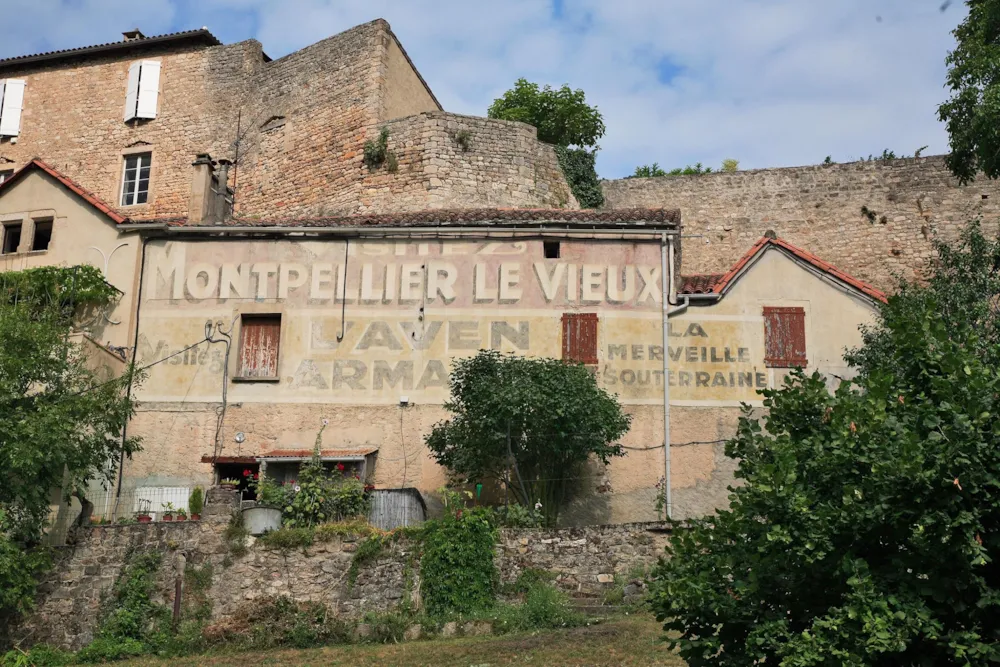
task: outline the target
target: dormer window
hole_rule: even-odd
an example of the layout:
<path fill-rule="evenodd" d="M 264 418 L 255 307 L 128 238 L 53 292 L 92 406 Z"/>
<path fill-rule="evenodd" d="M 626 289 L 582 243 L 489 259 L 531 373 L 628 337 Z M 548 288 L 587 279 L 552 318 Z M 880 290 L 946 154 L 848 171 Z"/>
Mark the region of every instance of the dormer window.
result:
<path fill-rule="evenodd" d="M 130 64 L 124 115 L 125 122 L 135 119 L 151 119 L 156 118 L 160 70 L 160 61 L 144 60 Z"/>

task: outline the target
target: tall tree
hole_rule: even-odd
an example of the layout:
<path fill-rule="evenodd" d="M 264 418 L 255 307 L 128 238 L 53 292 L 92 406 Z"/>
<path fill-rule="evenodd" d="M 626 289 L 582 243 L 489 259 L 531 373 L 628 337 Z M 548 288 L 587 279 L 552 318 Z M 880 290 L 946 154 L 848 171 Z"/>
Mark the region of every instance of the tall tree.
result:
<path fill-rule="evenodd" d="M 592 373 L 584 366 L 553 359 L 528 358 L 483 350 L 475 356 L 456 361 L 450 379 L 451 396 L 445 407 L 455 416 L 434 426 L 425 441 L 437 461 L 457 475 L 471 481 L 500 480 L 509 481 L 509 489 L 520 503 L 529 507 L 540 501 L 547 524 L 554 525 L 581 466 L 592 456 L 606 464 L 610 459 L 625 454 L 617 442 L 629 429 L 631 417 L 623 412 L 617 400 L 599 387 Z"/>
<path fill-rule="evenodd" d="M 49 267 L 0 274 L 0 393 L 0 468 L 5 474 L 0 489 L 0 588 L 19 593 L 0 597 L 0 613 L 18 610 L 28 601 L 26 577 L 39 561 L 28 557 L 26 550 L 39 541 L 47 518 L 52 489 L 62 489 L 67 493 L 84 488 L 95 479 L 112 480 L 120 454 L 130 455 L 139 448 L 136 438 L 121 440 L 122 429 L 134 412 L 124 388 L 133 378 L 131 371 L 113 379 L 101 374 L 83 347 L 71 336 L 80 318 L 94 315 L 120 296 L 93 266 L 69 267 Z"/>
<path fill-rule="evenodd" d="M 952 93 L 949 100 L 941 105 L 938 111 L 939 119 L 946 124 L 950 139 L 951 154 L 947 157 L 947 165 L 963 184 L 973 181 L 980 170 L 990 179 L 1000 177 L 1000 134 L 995 130 L 1000 124 L 1000 0 L 966 0 L 969 10 L 967 17 L 953 32 L 958 46 L 947 57 L 946 62 L 949 68 L 945 83 Z"/>
<path fill-rule="evenodd" d="M 908 286 L 881 308 L 880 324 L 865 333 L 865 346 L 850 356 L 861 372 L 855 384 L 845 383 L 831 395 L 822 376 L 797 373 L 783 389 L 764 392 L 768 415 L 760 422 L 746 414 L 726 454 L 739 460 L 738 475 L 746 482 L 732 491 L 730 508 L 674 532 L 668 558 L 657 568 L 652 604 L 666 628 L 679 632 L 680 653 L 692 667 L 754 665 L 981 665 L 1000 661 L 1000 419 L 1000 375 L 997 371 L 996 307 L 1000 245 L 987 241 L 974 223 L 957 246 L 942 248 L 942 271 L 930 286 Z"/>
<path fill-rule="evenodd" d="M 593 148 L 606 131 L 603 117 L 596 107 L 587 104 L 584 91 L 571 89 L 567 84 L 556 90 L 548 85 L 542 87 L 521 77 L 512 89 L 493 102 L 488 111 L 489 118 L 524 122 L 537 128 L 539 140 L 563 147 L 575 146 Z"/>

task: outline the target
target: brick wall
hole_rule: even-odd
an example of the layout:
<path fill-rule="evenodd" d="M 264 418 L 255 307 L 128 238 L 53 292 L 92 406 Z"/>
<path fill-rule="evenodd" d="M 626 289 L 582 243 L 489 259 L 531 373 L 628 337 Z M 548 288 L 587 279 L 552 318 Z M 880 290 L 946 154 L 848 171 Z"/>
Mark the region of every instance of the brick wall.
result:
<path fill-rule="evenodd" d="M 934 253 L 930 240 L 935 236 L 951 240 L 968 220 L 980 214 L 984 221 L 996 221 L 1000 206 L 1000 186 L 984 179 L 962 188 L 946 169 L 942 155 L 924 158 L 759 170 L 692 176 L 603 181 L 607 207 L 664 206 L 681 208 L 685 235 L 683 272 L 690 273 L 725 271 L 769 230 L 879 288 L 892 288 L 894 271 L 909 279 L 924 274 Z M 862 205 L 875 213 L 874 224 L 861 214 Z"/>

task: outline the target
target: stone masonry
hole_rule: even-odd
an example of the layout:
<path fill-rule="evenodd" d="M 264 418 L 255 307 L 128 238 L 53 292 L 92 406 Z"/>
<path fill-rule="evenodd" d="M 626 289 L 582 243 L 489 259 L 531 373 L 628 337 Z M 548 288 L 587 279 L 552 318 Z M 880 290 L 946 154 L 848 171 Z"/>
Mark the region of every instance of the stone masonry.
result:
<path fill-rule="evenodd" d="M 418 606 L 420 597 L 419 562 L 410 543 L 399 541 L 378 558 L 360 567 L 354 584 L 348 582 L 348 573 L 359 538 L 347 536 L 303 549 L 273 550 L 252 543 L 246 556 L 230 556 L 223 538 L 235 497 L 232 492 L 212 488 L 201 521 L 91 527 L 80 531 L 72 545 L 62 549 L 56 564 L 41 584 L 35 612 L 13 635 L 25 645 L 42 642 L 76 650 L 90 641 L 99 622 L 102 598 L 112 587 L 130 553 L 138 550 L 159 552 L 164 556 L 157 580 L 158 602 L 172 605 L 176 560 L 182 555 L 190 567 L 213 566 L 213 583 L 208 593 L 214 621 L 222 620 L 257 599 L 286 596 L 298 601 L 321 602 L 346 619 L 358 619 L 366 613 L 393 609 L 407 596 Z M 668 536 L 652 524 L 624 524 L 555 530 L 503 530 L 495 558 L 503 582 L 512 582 L 528 567 L 556 574 L 555 584 L 575 597 L 598 598 L 622 576 L 638 566 L 652 566 L 663 552 Z"/>
<path fill-rule="evenodd" d="M 723 273 L 769 230 L 858 278 L 891 291 L 894 273 L 911 280 L 924 275 L 933 256 L 932 238 L 953 239 L 968 221 L 978 216 L 995 226 L 1000 208 L 1000 188 L 997 183 L 983 179 L 962 187 L 946 168 L 943 155 L 924 158 L 757 170 L 694 176 L 625 179 L 602 182 L 608 208 L 672 206 L 681 209 L 684 226 L 684 273 Z M 874 222 L 861 212 L 863 206 L 874 215 Z"/>

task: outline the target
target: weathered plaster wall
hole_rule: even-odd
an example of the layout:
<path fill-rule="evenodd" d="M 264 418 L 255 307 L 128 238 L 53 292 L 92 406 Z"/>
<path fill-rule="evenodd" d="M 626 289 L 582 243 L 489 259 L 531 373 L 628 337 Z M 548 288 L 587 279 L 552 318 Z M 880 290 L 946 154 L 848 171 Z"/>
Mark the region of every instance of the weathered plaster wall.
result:
<path fill-rule="evenodd" d="M 797 246 L 808 249 L 841 269 L 884 290 L 893 288 L 892 274 L 897 271 L 907 278 L 923 275 L 934 252 L 930 241 L 936 234 L 945 239 L 953 239 L 966 222 L 978 215 L 994 223 L 1000 211 L 1000 186 L 983 178 L 964 188 L 949 174 L 942 155 L 924 158 L 771 169 L 691 176 L 603 181 L 607 208 L 674 206 L 681 208 L 685 232 L 683 273 L 724 272 L 768 229 Z M 860 213 L 863 205 L 877 214 L 874 224 Z"/>
<path fill-rule="evenodd" d="M 177 558 L 182 554 L 191 568 L 212 567 L 212 584 L 207 595 L 212 604 L 212 620 L 221 621 L 245 605 L 266 597 L 286 596 L 295 600 L 321 602 L 343 618 L 358 619 L 366 613 L 395 608 L 407 596 L 418 606 L 420 598 L 419 564 L 409 543 L 400 540 L 378 558 L 361 566 L 353 586 L 346 577 L 359 539 L 349 536 L 303 549 L 272 551 L 253 543 L 245 556 L 227 558 L 222 536 L 229 519 L 231 494 L 213 489 L 201 522 L 92 527 L 79 532 L 73 545 L 60 550 L 58 561 L 40 586 L 35 612 L 12 634 L 27 645 L 42 642 L 75 650 L 91 640 L 100 617 L 101 595 L 109 592 L 131 552 L 157 552 L 164 555 L 157 577 L 157 602 L 172 605 Z M 653 566 L 666 544 L 667 536 L 654 525 L 632 524 L 551 531 L 539 530 L 505 530 L 497 546 L 496 561 L 503 582 L 513 582 L 525 568 L 543 569 L 557 574 L 555 585 L 579 597 L 598 597 L 614 584 L 615 575 L 624 575 L 637 566 Z"/>
<path fill-rule="evenodd" d="M 145 449 L 124 470 L 130 486 L 208 484 L 213 482 L 212 457 L 250 457 L 290 450 L 310 451 L 323 419 L 329 420 L 321 448 L 351 451 L 378 450 L 371 481 L 381 488 L 414 487 L 431 494 L 446 482 L 445 472 L 429 456 L 422 442 L 434 424 L 446 417 L 447 379 L 452 360 L 486 348 L 540 356 L 562 356 L 562 314 L 589 311 L 598 313 L 598 379 L 633 414 L 632 430 L 622 439 L 628 454 L 606 467 L 591 465 L 577 472 L 580 493 L 563 518 L 572 525 L 655 520 L 655 484 L 664 473 L 662 344 L 658 246 L 654 244 L 562 242 L 560 259 L 544 259 L 540 240 L 511 243 L 436 242 L 368 242 L 351 244 L 345 274 L 342 241 L 157 241 L 149 246 L 139 338 L 140 361 L 148 364 L 203 338 L 205 320 L 237 323 L 233 339 L 239 341 L 239 319 L 242 313 L 279 313 L 282 319 L 277 382 L 231 382 L 219 440 L 215 439 L 226 367 L 223 344 L 203 345 L 155 367 L 138 395 L 141 405 L 132 431 L 143 437 Z M 785 372 L 764 366 L 763 305 L 804 307 L 809 368 L 844 377 L 843 350 L 861 341 L 856 326 L 871 319 L 873 306 L 805 269 L 780 251 L 768 249 L 716 306 L 693 308 L 671 320 L 669 354 L 672 414 L 672 479 L 676 517 L 698 516 L 725 504 L 734 464 L 723 456 L 722 442 L 734 434 L 741 402 L 759 405 L 758 389 L 780 385 Z M 229 380 L 239 374 L 239 345 L 229 353 Z M 344 283 L 345 275 L 348 304 L 340 303 Z"/>
<path fill-rule="evenodd" d="M 115 223 L 71 192 L 47 174 L 36 170 L 5 189 L 0 199 L 0 223 L 20 222 L 22 226 L 21 244 L 18 253 L 0 255 L 0 271 L 14 271 L 51 265 L 62 266 L 89 264 L 106 273 L 106 280 L 123 294 L 116 305 L 103 315 L 99 314 L 85 323 L 87 331 L 100 343 L 123 347 L 129 345 L 133 310 L 135 306 L 135 289 L 140 241 L 136 234 L 120 234 Z M 35 221 L 52 220 L 53 230 L 48 250 L 30 251 Z"/>

